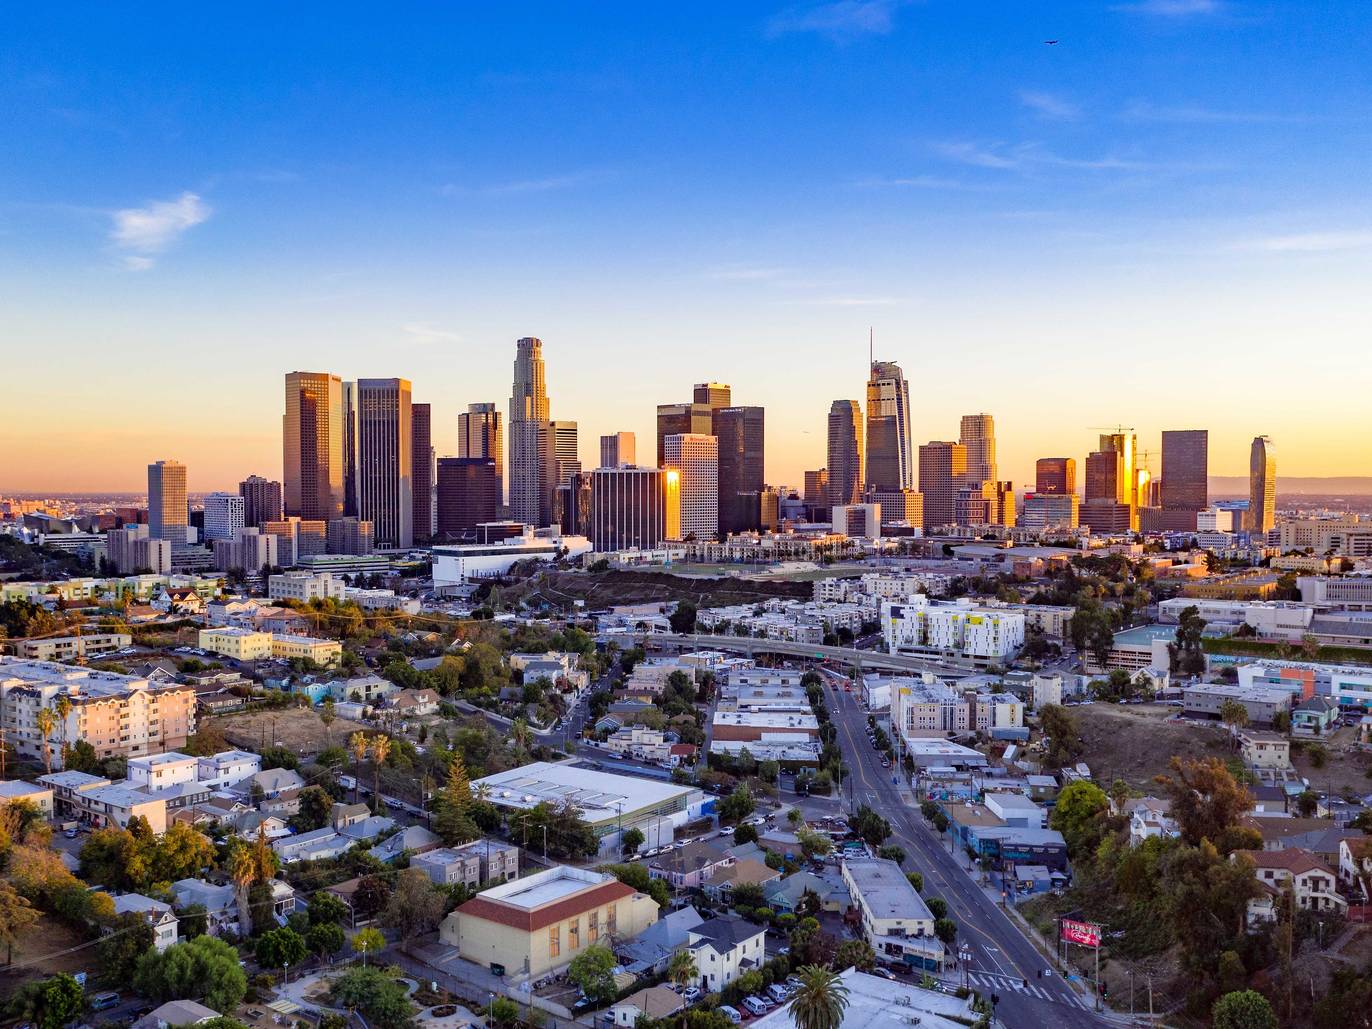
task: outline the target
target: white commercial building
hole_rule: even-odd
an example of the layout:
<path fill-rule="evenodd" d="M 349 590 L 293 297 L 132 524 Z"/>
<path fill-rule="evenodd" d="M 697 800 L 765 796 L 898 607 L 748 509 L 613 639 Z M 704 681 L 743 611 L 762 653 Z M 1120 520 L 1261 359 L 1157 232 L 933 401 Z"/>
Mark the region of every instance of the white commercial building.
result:
<path fill-rule="evenodd" d="M 977 606 L 964 599 L 946 603 L 929 601 L 925 596 L 918 596 L 904 602 L 884 602 L 881 611 L 881 623 L 887 649 L 890 653 L 930 653 L 959 658 L 969 658 L 979 663 L 1002 663 L 1013 657 L 1025 642 L 1025 615 L 1019 611 L 1000 608 Z"/>
<path fill-rule="evenodd" d="M 208 494 L 204 502 L 204 537 L 206 541 L 221 540 L 231 541 L 236 539 L 245 526 L 245 500 L 241 495 L 219 492 Z"/>
<path fill-rule="evenodd" d="M 285 573 L 270 575 L 268 581 L 268 597 L 273 600 L 288 599 L 304 602 L 328 599 L 340 598 L 344 596 L 345 585 L 341 578 L 337 578 L 328 572 L 290 571 Z"/>
<path fill-rule="evenodd" d="M 718 441 L 715 436 L 695 433 L 667 435 L 663 441 L 663 467 L 679 471 L 680 538 L 706 539 L 716 536 L 719 530 Z"/>
<path fill-rule="evenodd" d="M 561 557 L 576 558 L 592 550 L 590 540 L 583 536 L 556 535 L 536 535 L 533 529 L 527 528 L 522 535 L 492 543 L 436 546 L 432 549 L 434 586 L 436 590 L 458 586 L 471 580 L 504 576 L 516 563 L 529 560 L 552 561 Z"/>
<path fill-rule="evenodd" d="M 174 751 L 129 758 L 127 762 L 127 777 L 129 785 L 151 793 L 198 781 L 198 761 L 196 757 Z"/>

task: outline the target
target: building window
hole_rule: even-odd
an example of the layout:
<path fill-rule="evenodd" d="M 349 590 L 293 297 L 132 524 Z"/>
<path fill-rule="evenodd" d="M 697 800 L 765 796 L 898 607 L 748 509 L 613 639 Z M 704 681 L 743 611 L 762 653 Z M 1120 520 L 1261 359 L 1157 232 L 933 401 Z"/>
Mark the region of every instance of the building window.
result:
<path fill-rule="evenodd" d="M 588 943 L 595 944 L 599 938 L 599 916 L 598 912 L 593 911 L 588 914 Z"/>
<path fill-rule="evenodd" d="M 559 956 L 560 952 L 560 927 L 555 925 L 549 928 L 549 956 L 555 958 Z"/>
<path fill-rule="evenodd" d="M 606 912 L 605 928 L 607 935 L 614 936 L 617 932 L 617 908 L 614 906 L 609 906 Z"/>
<path fill-rule="evenodd" d="M 580 943 L 580 924 L 579 919 L 573 919 L 568 924 L 568 937 L 569 949 L 574 950 L 579 949 Z"/>

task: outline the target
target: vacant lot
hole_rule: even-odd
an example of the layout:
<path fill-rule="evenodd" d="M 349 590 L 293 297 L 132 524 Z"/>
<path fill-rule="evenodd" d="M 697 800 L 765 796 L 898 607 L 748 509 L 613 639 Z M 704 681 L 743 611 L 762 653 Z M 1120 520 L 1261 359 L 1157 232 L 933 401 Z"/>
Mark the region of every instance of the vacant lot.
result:
<path fill-rule="evenodd" d="M 245 712 L 216 716 L 207 724 L 221 731 L 229 742 L 244 749 L 257 750 L 275 743 L 297 753 L 316 754 L 330 743 L 342 746 L 351 732 L 367 728 L 359 723 L 342 718 L 336 718 L 327 734 L 317 710 L 302 708 L 283 708 L 261 712 Z"/>
<path fill-rule="evenodd" d="M 93 976 L 99 972 L 95 945 L 49 914 L 42 913 L 38 922 L 15 943 L 13 954 L 14 968 L 0 968 L 0 996 L 7 996 L 22 983 L 30 979 L 46 977 L 61 972 L 72 973 L 86 971 Z M 5 958 L 5 952 L 0 949 L 0 959 Z"/>
<path fill-rule="evenodd" d="M 1221 725 L 1170 720 L 1178 709 L 1160 705 L 1119 705 L 1096 703 L 1068 708 L 1077 718 L 1084 744 L 1084 758 L 1097 782 L 1108 784 L 1118 777 L 1137 789 L 1152 791 L 1154 777 L 1167 771 L 1172 755 L 1188 758 L 1215 756 L 1227 759 L 1232 753 L 1226 731 Z"/>

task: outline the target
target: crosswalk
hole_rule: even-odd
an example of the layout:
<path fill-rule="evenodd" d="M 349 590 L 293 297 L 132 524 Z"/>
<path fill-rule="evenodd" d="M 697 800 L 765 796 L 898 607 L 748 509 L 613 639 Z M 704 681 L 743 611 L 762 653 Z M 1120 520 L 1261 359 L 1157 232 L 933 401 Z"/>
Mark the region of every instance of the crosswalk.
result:
<path fill-rule="evenodd" d="M 1067 988 L 1064 984 L 1058 984 L 1058 989 L 1050 989 L 1040 981 L 1029 981 L 1026 986 L 1023 979 L 998 973 L 980 971 L 966 973 L 968 984 L 983 992 L 1003 993 L 1008 991 L 1027 995 L 1049 1002 L 1079 1007 L 1084 1010 L 1090 1011 L 1094 1009 L 1092 1001 Z"/>

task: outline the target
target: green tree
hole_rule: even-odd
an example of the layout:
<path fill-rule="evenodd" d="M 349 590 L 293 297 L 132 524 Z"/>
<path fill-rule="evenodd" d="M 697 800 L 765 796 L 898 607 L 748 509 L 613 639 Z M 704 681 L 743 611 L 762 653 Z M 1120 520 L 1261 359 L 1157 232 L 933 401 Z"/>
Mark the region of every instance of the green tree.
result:
<path fill-rule="evenodd" d="M 1105 829 L 1104 821 L 1109 809 L 1109 799 L 1101 788 L 1086 780 L 1076 780 L 1062 789 L 1052 813 L 1050 823 L 1052 827 L 1062 833 L 1070 853 L 1074 858 L 1092 851 L 1099 842 Z"/>
<path fill-rule="evenodd" d="M 669 624 L 673 632 L 679 634 L 689 634 L 694 633 L 696 624 L 697 608 L 695 604 L 688 600 L 679 600 L 673 612 L 669 616 Z"/>
<path fill-rule="evenodd" d="M 1045 743 L 1044 762 L 1047 767 L 1057 769 L 1076 763 L 1083 751 L 1077 719 L 1065 707 L 1050 704 L 1043 707 L 1039 713 L 1039 720 Z"/>
<path fill-rule="evenodd" d="M 491 1024 L 502 1029 L 508 1029 L 518 1024 L 520 1011 L 516 1002 L 506 997 L 494 997 L 488 1007 L 488 1014 Z"/>
<path fill-rule="evenodd" d="M 740 783 L 729 796 L 722 799 L 718 804 L 719 817 L 721 821 L 735 824 L 752 815 L 755 809 L 755 802 L 751 791 L 745 783 Z"/>
<path fill-rule="evenodd" d="M 191 939 L 205 934 L 208 930 L 208 921 L 207 910 L 203 904 L 192 904 L 176 912 L 178 920 L 178 934 L 181 939 Z"/>
<path fill-rule="evenodd" d="M 575 957 L 568 967 L 568 978 L 582 989 L 587 998 L 596 1003 L 607 1003 L 614 999 L 616 991 L 613 970 L 617 961 L 609 947 L 592 944 Z"/>
<path fill-rule="evenodd" d="M 957 930 L 957 925 L 952 919 L 946 918 L 940 918 L 935 921 L 934 930 L 936 936 L 946 945 L 951 946 L 956 938 Z"/>
<path fill-rule="evenodd" d="M 922 873 L 918 872 L 908 872 L 906 875 L 907 879 L 916 892 L 922 894 L 925 883 Z"/>
<path fill-rule="evenodd" d="M 421 869 L 411 868 L 401 872 L 397 879 L 390 899 L 380 916 L 380 924 L 397 932 L 402 949 L 407 948 L 415 936 L 435 929 L 445 914 L 445 896 Z"/>
<path fill-rule="evenodd" d="M 330 823 L 334 801 L 333 796 L 321 786 L 310 785 L 301 790 L 299 796 L 299 812 L 295 819 L 299 831 L 306 832 L 322 828 Z"/>
<path fill-rule="evenodd" d="M 849 825 L 852 830 L 860 835 L 865 842 L 874 847 L 879 847 L 891 834 L 890 823 L 867 805 L 860 806 L 856 814 L 849 817 Z"/>
<path fill-rule="evenodd" d="M 121 984 L 130 982 L 141 957 L 152 949 L 155 941 L 155 931 L 143 914 L 136 912 L 125 912 L 116 916 L 110 927 L 110 931 L 96 947 L 102 974 L 110 984 Z"/>
<path fill-rule="evenodd" d="M 305 943 L 310 952 L 322 958 L 327 958 L 341 951 L 345 944 L 344 932 L 339 924 L 332 922 L 321 922 L 310 926 L 305 936 Z"/>
<path fill-rule="evenodd" d="M 257 940 L 255 955 L 259 964 L 265 969 L 278 969 L 299 964 L 307 956 L 308 948 L 303 937 L 289 926 L 284 926 L 263 933 Z"/>
<path fill-rule="evenodd" d="M 635 827 L 627 830 L 621 835 L 621 846 L 624 853 L 629 854 L 636 853 L 638 848 L 642 846 L 646 838 L 642 830 Z"/>
<path fill-rule="evenodd" d="M 39 919 L 39 914 L 28 899 L 17 892 L 9 882 L 0 881 L 0 944 L 6 948 L 6 965 L 12 964 L 14 943 L 27 937 L 28 932 Z"/>
<path fill-rule="evenodd" d="M 59 1029 L 75 1019 L 84 1008 L 84 992 L 82 986 L 69 974 L 62 973 L 53 976 L 43 982 L 41 991 L 38 995 L 35 1014 L 38 1029 Z"/>
<path fill-rule="evenodd" d="M 157 1003 L 177 999 L 202 999 L 207 1006 L 226 1013 L 236 1007 L 247 992 L 247 980 L 235 949 L 223 941 L 211 936 L 201 936 L 189 941 L 176 944 L 161 952 L 149 948 L 139 959 L 132 980 L 135 990 Z"/>
<path fill-rule="evenodd" d="M 331 998 L 335 1006 L 359 1011 L 371 1025 L 381 1029 L 406 1029 L 416 1010 L 408 999 L 405 987 L 387 974 L 382 968 L 374 967 L 352 967 L 335 981 L 331 990 Z"/>
<path fill-rule="evenodd" d="M 832 852 L 833 846 L 831 839 L 827 836 L 801 828 L 796 834 L 803 854 L 807 858 L 822 857 Z"/>
<path fill-rule="evenodd" d="M 788 1010 L 797 1029 L 841 1029 L 848 1003 L 847 988 L 831 970 L 820 966 L 806 965 L 797 972 L 800 984 L 792 998 Z"/>
<path fill-rule="evenodd" d="M 742 846 L 748 843 L 756 842 L 758 839 L 758 833 L 755 826 L 748 824 L 739 824 L 735 829 L 733 835 L 733 840 L 736 846 Z"/>
<path fill-rule="evenodd" d="M 665 880 L 651 877 L 646 867 L 639 863 L 624 863 L 599 866 L 598 870 L 614 875 L 618 880 L 630 886 L 639 892 L 647 894 L 664 910 L 670 905 L 670 888 Z"/>
<path fill-rule="evenodd" d="M 340 924 L 348 918 L 350 913 L 348 907 L 339 897 L 325 890 L 319 890 L 310 897 L 307 910 L 310 926 L 326 924 Z"/>
<path fill-rule="evenodd" d="M 1243 990 L 1228 993 L 1216 1000 L 1212 1008 L 1212 1024 L 1215 1029 L 1278 1029 L 1278 1020 L 1268 1000 L 1260 994 L 1251 990 Z"/>
<path fill-rule="evenodd" d="M 362 955 L 365 968 L 368 955 L 375 955 L 381 952 L 386 946 L 385 938 L 380 930 L 373 928 L 365 928 L 358 931 L 352 936 L 350 941 L 351 947 L 354 952 Z"/>
<path fill-rule="evenodd" d="M 876 965 L 876 956 L 872 948 L 865 940 L 857 939 L 848 939 L 839 944 L 834 961 L 835 970 L 841 971 L 850 967 L 856 967 L 859 971 L 870 972 Z"/>
<path fill-rule="evenodd" d="M 1185 760 L 1173 755 L 1170 763 L 1171 775 L 1159 775 L 1156 780 L 1170 801 L 1169 815 L 1177 821 L 1181 837 L 1188 845 L 1197 846 L 1205 839 L 1220 846 L 1227 831 L 1236 826 L 1240 817 L 1252 807 L 1252 795 L 1239 783 L 1221 760 L 1213 757 Z"/>

